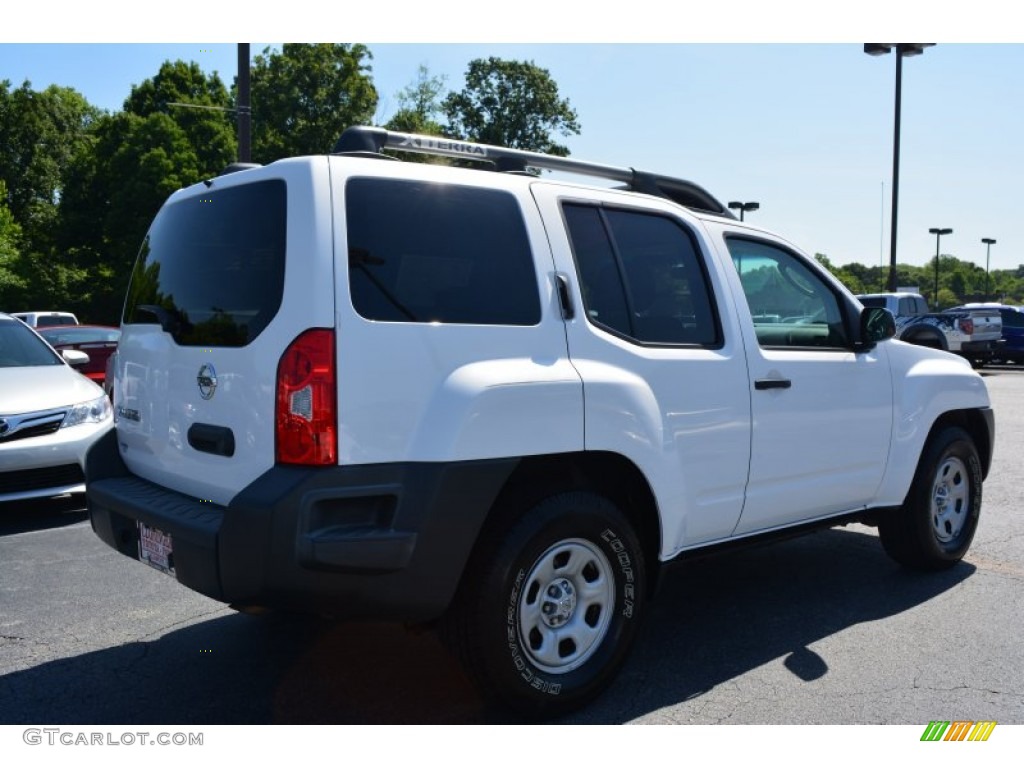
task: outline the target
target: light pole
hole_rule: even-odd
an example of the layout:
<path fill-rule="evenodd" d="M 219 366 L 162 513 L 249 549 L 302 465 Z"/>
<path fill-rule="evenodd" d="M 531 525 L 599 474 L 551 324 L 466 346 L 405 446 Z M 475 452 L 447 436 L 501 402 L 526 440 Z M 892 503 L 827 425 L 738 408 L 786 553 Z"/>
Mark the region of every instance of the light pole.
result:
<path fill-rule="evenodd" d="M 891 232 L 890 262 L 888 290 L 893 293 L 896 289 L 896 259 L 899 170 L 901 104 L 902 57 L 922 54 L 925 48 L 935 44 L 913 43 L 864 43 L 864 52 L 869 55 L 876 56 L 888 54 L 895 49 L 896 58 L 895 109 L 894 132 Z"/>
<path fill-rule="evenodd" d="M 740 202 L 734 201 L 728 203 L 728 208 L 740 211 L 740 222 L 744 221 L 744 212 L 750 211 L 751 212 L 759 209 L 759 202 Z"/>
<path fill-rule="evenodd" d="M 990 250 L 991 244 L 996 244 L 996 240 L 991 238 L 982 238 L 981 242 L 986 244 L 986 272 L 985 295 L 985 299 L 989 300 L 990 285 L 989 278 Z"/>
<path fill-rule="evenodd" d="M 936 311 L 939 307 L 938 301 L 939 279 L 939 245 L 941 236 L 950 234 L 954 231 L 950 228 L 930 228 L 929 233 L 936 235 L 935 279 L 933 301 Z"/>

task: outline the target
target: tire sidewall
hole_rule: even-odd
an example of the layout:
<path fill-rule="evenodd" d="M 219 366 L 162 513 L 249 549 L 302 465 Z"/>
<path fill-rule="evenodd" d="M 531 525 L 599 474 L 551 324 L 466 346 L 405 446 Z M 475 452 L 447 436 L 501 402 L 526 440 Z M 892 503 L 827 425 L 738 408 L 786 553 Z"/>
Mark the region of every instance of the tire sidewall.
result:
<path fill-rule="evenodd" d="M 496 563 L 505 563 L 494 572 L 488 593 L 501 596 L 501 603 L 492 603 L 484 627 L 486 648 L 482 649 L 499 695 L 514 704 L 529 703 L 529 709 L 549 712 L 572 708 L 596 696 L 612 679 L 625 659 L 641 615 L 645 589 L 643 561 L 639 544 L 628 523 L 611 503 L 597 495 L 577 493 L 554 497 L 538 505 L 533 512 L 531 524 L 515 528 L 497 554 Z M 521 598 L 529 573 L 539 558 L 556 543 L 572 539 L 583 539 L 602 552 L 609 562 L 615 581 L 611 621 L 599 645 L 582 665 L 566 673 L 553 673 L 537 668 L 522 645 L 519 628 Z"/>

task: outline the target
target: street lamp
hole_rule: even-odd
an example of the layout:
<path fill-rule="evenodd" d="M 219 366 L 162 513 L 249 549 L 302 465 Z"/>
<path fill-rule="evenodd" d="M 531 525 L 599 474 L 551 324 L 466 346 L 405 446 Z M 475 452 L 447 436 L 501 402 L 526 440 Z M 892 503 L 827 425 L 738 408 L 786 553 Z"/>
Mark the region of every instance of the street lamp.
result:
<path fill-rule="evenodd" d="M 901 103 L 902 57 L 922 54 L 925 48 L 935 44 L 913 43 L 864 43 L 864 52 L 869 55 L 876 56 L 888 54 L 896 49 L 896 69 L 893 167 L 890 263 L 888 290 L 893 293 L 896 289 L 896 259 L 898 198 Z"/>
<path fill-rule="evenodd" d="M 989 298 L 990 285 L 989 280 L 989 265 L 990 249 L 991 245 L 996 243 L 996 240 L 991 238 L 982 238 L 981 242 L 986 244 L 986 273 L 985 296 L 987 301 Z"/>
<path fill-rule="evenodd" d="M 954 231 L 950 228 L 930 228 L 929 233 L 936 235 L 935 279 L 933 299 L 936 311 L 939 307 L 938 302 L 939 278 L 939 244 L 941 236 L 950 234 Z"/>
<path fill-rule="evenodd" d="M 740 222 L 744 221 L 744 212 L 751 211 L 755 211 L 759 209 L 759 202 L 740 202 L 734 201 L 728 203 L 728 208 L 740 211 Z"/>

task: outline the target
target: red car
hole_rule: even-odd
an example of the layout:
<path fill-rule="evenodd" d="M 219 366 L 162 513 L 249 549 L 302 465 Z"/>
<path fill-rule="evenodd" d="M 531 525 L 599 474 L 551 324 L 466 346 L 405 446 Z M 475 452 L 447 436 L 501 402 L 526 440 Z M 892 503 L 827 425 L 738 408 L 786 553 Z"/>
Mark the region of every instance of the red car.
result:
<path fill-rule="evenodd" d="M 37 332 L 58 352 L 68 349 L 79 350 L 89 355 L 89 363 L 78 369 L 81 373 L 102 386 L 105 380 L 107 361 L 116 349 L 122 331 L 116 327 L 93 325 L 37 327 Z"/>

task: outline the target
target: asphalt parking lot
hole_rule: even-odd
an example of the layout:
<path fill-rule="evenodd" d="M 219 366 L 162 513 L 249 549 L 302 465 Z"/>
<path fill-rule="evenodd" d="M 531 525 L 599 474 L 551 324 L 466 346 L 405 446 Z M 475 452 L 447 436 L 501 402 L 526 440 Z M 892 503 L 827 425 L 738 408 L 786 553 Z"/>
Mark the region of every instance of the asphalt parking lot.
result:
<path fill-rule="evenodd" d="M 958 719 L 1024 724 L 1024 644 L 1019 641 L 1024 604 L 1024 538 L 1017 491 L 1024 445 L 1024 369 L 985 370 L 996 413 L 997 443 L 978 533 L 967 560 L 947 572 L 925 575 L 905 571 L 886 558 L 872 529 L 854 525 L 679 567 L 666 580 L 626 668 L 609 693 L 566 723 L 799 724 L 915 724 Z M 0 507 L 0 724 L 503 723 L 508 715 L 485 708 L 457 666 L 431 633 L 383 624 L 336 624 L 313 618 L 239 615 L 108 549 L 92 533 L 83 510 L 74 501 Z"/>

